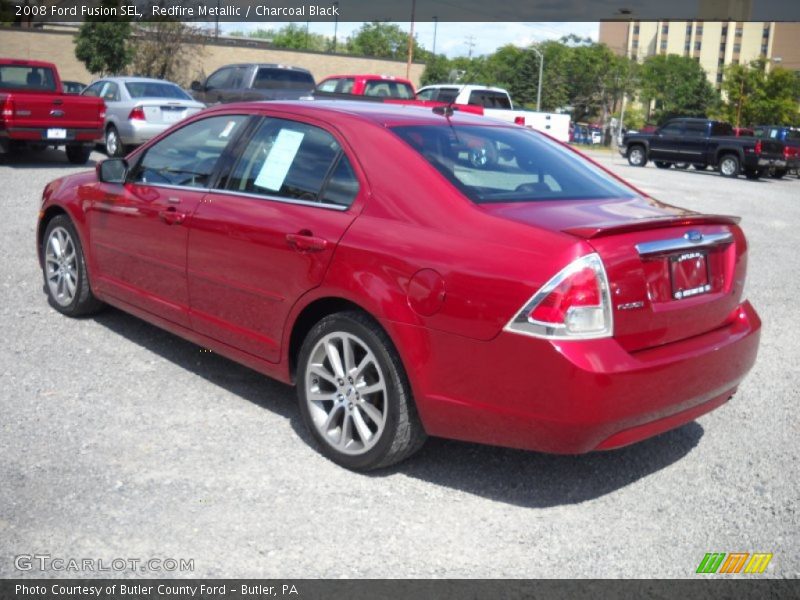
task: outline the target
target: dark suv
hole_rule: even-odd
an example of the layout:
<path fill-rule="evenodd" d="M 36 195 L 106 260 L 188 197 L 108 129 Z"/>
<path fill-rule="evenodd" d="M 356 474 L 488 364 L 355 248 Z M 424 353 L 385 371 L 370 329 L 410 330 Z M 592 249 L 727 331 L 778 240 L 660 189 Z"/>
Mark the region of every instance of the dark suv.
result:
<path fill-rule="evenodd" d="M 735 136 L 732 126 L 728 123 L 706 119 L 690 118 L 671 119 L 652 133 L 629 133 L 624 136 L 620 151 L 633 166 L 643 166 L 651 159 L 658 168 L 668 169 L 674 164 L 689 163 L 700 169 L 717 166 L 724 177 L 736 177 L 742 172 L 748 179 L 756 179 L 772 168 L 786 168 L 783 143 L 775 140 Z"/>
<path fill-rule="evenodd" d="M 243 101 L 270 100 L 294 100 L 311 94 L 315 87 L 314 78 L 308 70 L 302 68 L 276 64 L 250 64 L 227 65 L 214 72 L 203 82 L 195 81 L 191 82 L 191 89 L 196 99 L 209 105 L 213 104 Z"/>
<path fill-rule="evenodd" d="M 778 140 L 784 143 L 784 157 L 787 163 L 784 168 L 772 168 L 768 171 L 770 176 L 776 178 L 781 178 L 790 171 L 794 171 L 800 178 L 800 129 L 777 125 L 758 125 L 753 128 L 755 136 L 760 138 Z"/>

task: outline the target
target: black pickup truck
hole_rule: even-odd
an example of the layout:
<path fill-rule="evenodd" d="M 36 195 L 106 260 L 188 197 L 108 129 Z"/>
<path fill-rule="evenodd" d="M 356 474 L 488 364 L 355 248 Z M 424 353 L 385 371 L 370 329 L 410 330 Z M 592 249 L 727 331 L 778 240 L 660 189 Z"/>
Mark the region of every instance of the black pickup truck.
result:
<path fill-rule="evenodd" d="M 691 164 L 700 170 L 709 167 L 718 168 L 722 176 L 736 178 L 741 172 L 749 179 L 756 179 L 765 174 L 771 168 L 786 168 L 783 143 L 777 140 L 759 139 L 752 137 L 736 137 L 730 124 L 713 120 L 693 118 L 671 119 L 652 133 L 630 133 L 625 135 L 619 150 L 632 166 L 643 166 L 651 159 L 658 168 L 668 169 L 674 164 Z"/>

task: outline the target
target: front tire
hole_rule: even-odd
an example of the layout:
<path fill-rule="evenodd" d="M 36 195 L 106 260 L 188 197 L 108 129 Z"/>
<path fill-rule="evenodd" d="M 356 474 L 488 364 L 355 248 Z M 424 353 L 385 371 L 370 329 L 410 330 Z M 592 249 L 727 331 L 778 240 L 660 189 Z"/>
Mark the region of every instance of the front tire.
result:
<path fill-rule="evenodd" d="M 647 162 L 647 158 L 645 148 L 641 145 L 636 144 L 630 147 L 627 152 L 627 158 L 630 165 L 637 167 L 644 167 Z"/>
<path fill-rule="evenodd" d="M 72 164 L 80 165 L 84 165 L 88 162 L 92 149 L 90 146 L 78 145 L 67 145 L 65 150 L 68 161 Z"/>
<path fill-rule="evenodd" d="M 297 387 L 300 410 L 305 423 L 324 455 L 341 466 L 358 471 L 366 471 L 384 467 L 400 462 L 418 450 L 427 438 L 417 414 L 409 384 L 399 357 L 386 333 L 370 318 L 361 312 L 349 311 L 328 316 L 315 325 L 307 336 L 300 350 L 297 369 Z"/>
<path fill-rule="evenodd" d="M 120 137 L 118 131 L 114 125 L 109 125 L 106 131 L 105 140 L 105 150 L 108 157 L 115 158 L 124 156 L 125 152 L 124 146 Z"/>
<path fill-rule="evenodd" d="M 104 304 L 93 295 L 90 286 L 82 247 L 74 226 L 68 217 L 62 214 L 55 217 L 48 223 L 42 243 L 43 273 L 45 289 L 50 305 L 63 314 L 72 317 L 77 317 L 92 314 L 102 309 Z"/>

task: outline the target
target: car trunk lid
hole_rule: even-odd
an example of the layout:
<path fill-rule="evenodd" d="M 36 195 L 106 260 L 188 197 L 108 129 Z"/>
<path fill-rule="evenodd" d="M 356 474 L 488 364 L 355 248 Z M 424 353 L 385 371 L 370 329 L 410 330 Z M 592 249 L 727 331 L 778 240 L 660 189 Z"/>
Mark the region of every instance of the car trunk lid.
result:
<path fill-rule="evenodd" d="M 494 205 L 484 205 L 484 209 L 495 215 L 563 232 L 585 240 L 602 258 L 609 281 L 615 337 L 626 350 L 633 352 L 696 336 L 723 326 L 731 320 L 740 300 L 746 268 L 746 242 L 735 217 L 699 214 L 663 204 L 648 198 L 630 198 L 608 201 L 571 201 Z"/>

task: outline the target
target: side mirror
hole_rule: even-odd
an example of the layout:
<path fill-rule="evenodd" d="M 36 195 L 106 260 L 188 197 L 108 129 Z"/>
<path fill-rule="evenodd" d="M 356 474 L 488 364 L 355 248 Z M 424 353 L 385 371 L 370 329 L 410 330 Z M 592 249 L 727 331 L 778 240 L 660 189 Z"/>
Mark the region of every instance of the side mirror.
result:
<path fill-rule="evenodd" d="M 114 158 L 105 160 L 99 163 L 96 168 L 97 175 L 99 182 L 121 184 L 125 182 L 128 172 L 129 166 L 126 160 L 121 158 Z"/>
<path fill-rule="evenodd" d="M 204 86 L 198 81 L 192 81 L 190 85 L 191 90 L 196 92 L 200 92 L 204 91 Z"/>

